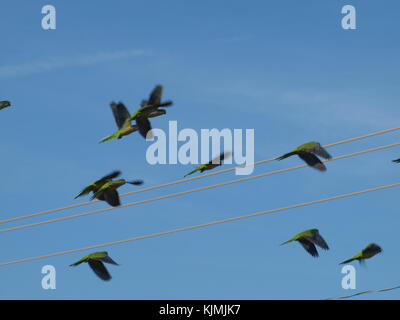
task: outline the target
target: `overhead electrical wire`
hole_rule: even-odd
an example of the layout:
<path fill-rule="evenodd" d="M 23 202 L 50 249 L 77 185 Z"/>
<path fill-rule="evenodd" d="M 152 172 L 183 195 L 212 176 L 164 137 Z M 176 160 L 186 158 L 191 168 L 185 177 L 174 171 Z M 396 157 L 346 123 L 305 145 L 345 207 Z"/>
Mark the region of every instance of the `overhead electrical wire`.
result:
<path fill-rule="evenodd" d="M 322 203 L 334 200 L 341 199 L 363 194 L 395 187 L 400 186 L 400 182 L 382 186 L 349 193 L 317 200 L 302 203 L 265 211 L 225 219 L 181 228 L 135 237 L 129 239 L 121 240 L 75 249 L 63 251 L 37 256 L 4 262 L 0 263 L 0 267 L 13 264 L 42 259 L 62 255 L 109 246 L 130 242 L 136 241 L 179 232 L 202 228 L 225 223 L 268 214 L 274 213 L 291 209 L 308 206 L 315 204 Z"/>
<path fill-rule="evenodd" d="M 384 288 L 385 289 L 370 290 L 357 293 L 345 296 L 342 296 L 334 298 L 329 298 L 323 300 L 335 300 L 346 299 L 361 295 L 375 293 L 389 291 L 395 290 L 400 288 L 400 286 L 394 286 L 396 287 Z"/>
<path fill-rule="evenodd" d="M 166 183 L 137 190 L 130 192 L 125 193 L 120 195 L 122 197 L 129 195 L 140 193 L 165 187 L 186 182 L 195 180 L 231 171 L 248 166 L 252 166 L 256 165 L 270 162 L 276 160 L 276 158 L 271 158 L 262 160 L 249 164 L 221 170 L 208 173 L 198 176 L 187 178 Z M 0 224 L 11 222 L 33 217 L 65 210 L 87 205 L 94 203 L 99 202 L 99 200 L 93 200 L 85 202 L 67 206 L 43 211 L 11 218 L 0 220 Z M 325 148 L 360 140 L 387 133 L 395 131 L 400 130 L 400 127 L 394 127 L 396 128 L 391 128 L 356 137 L 343 140 L 333 143 L 324 145 Z"/>
<path fill-rule="evenodd" d="M 165 195 L 153 198 L 143 200 L 121 205 L 117 207 L 109 207 L 101 209 L 85 212 L 80 213 L 73 215 L 46 220 L 34 223 L 17 226 L 0 230 L 0 233 L 2 233 L 19 230 L 41 225 L 62 221 L 68 220 L 93 214 L 100 213 L 127 207 L 144 203 L 152 202 L 164 199 L 192 193 L 196 192 L 210 189 L 222 186 L 255 179 L 268 176 L 275 174 L 294 170 L 306 167 L 308 166 L 305 164 L 288 168 L 265 173 L 257 175 L 228 181 L 221 183 L 188 190 L 180 192 Z M 343 155 L 335 157 L 329 160 L 323 160 L 323 162 L 329 162 L 337 160 L 351 157 L 400 145 L 400 142 L 391 144 L 348 154 Z"/>

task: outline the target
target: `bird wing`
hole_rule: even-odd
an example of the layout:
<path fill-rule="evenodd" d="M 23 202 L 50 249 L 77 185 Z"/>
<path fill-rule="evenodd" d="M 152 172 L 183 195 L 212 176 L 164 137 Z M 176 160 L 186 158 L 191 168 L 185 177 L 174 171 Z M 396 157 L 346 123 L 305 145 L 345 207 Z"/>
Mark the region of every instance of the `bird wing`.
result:
<path fill-rule="evenodd" d="M 308 253 L 314 257 L 318 257 L 319 256 L 316 248 L 314 244 L 310 241 L 306 239 L 303 238 L 298 240 L 303 247 Z"/>
<path fill-rule="evenodd" d="M 149 105 L 159 105 L 161 102 L 162 93 L 163 89 L 161 85 L 157 85 L 153 90 L 150 95 L 148 102 Z"/>
<path fill-rule="evenodd" d="M 398 163 L 400 163 L 400 157 L 399 159 L 393 160 L 393 162 Z"/>
<path fill-rule="evenodd" d="M 112 110 L 117 126 L 119 129 L 123 128 L 124 125 L 127 119 L 130 119 L 131 116 L 129 112 L 123 103 L 117 103 L 119 104 L 113 103 L 111 103 L 110 106 Z"/>
<path fill-rule="evenodd" d="M 103 262 L 111 264 L 118 265 L 118 263 L 117 263 L 108 256 L 107 256 L 97 259 L 100 260 Z"/>
<path fill-rule="evenodd" d="M 120 175 L 122 171 L 116 170 L 98 180 L 97 182 L 101 182 L 114 179 Z"/>
<path fill-rule="evenodd" d="M 120 205 L 120 201 L 118 192 L 114 189 L 109 189 L 111 190 L 106 190 L 102 193 L 104 196 L 105 201 L 110 205 L 114 207 Z"/>
<path fill-rule="evenodd" d="M 111 279 L 111 276 L 106 268 L 102 262 L 97 260 L 91 259 L 90 260 L 89 258 L 88 263 L 90 267 L 101 280 L 107 281 Z"/>
<path fill-rule="evenodd" d="M 317 146 L 317 147 L 312 150 L 312 152 L 319 156 L 324 158 L 325 159 L 330 159 L 333 157 L 320 145 Z"/>
<path fill-rule="evenodd" d="M 298 153 L 298 156 L 310 166 L 320 171 L 325 171 L 327 170 L 325 165 L 318 159 L 318 157 L 310 153 L 305 152 L 302 152 Z"/>
<path fill-rule="evenodd" d="M 319 233 L 317 233 L 312 237 L 308 239 L 314 243 L 314 244 L 319 246 L 320 247 L 325 250 L 329 250 L 329 247 L 326 242 L 323 238 Z"/>
<path fill-rule="evenodd" d="M 140 134 L 145 138 L 147 138 L 147 134 L 149 133 L 149 134 L 148 138 L 152 138 L 153 136 L 152 132 L 149 131 L 152 129 L 150 121 L 145 117 L 137 117 L 136 120 L 137 125 L 139 129 Z"/>
<path fill-rule="evenodd" d="M 227 153 L 223 153 L 216 157 L 207 163 L 210 164 L 221 164 L 221 163 L 225 158 L 229 158 L 230 157 L 232 153 L 230 152 L 225 152 Z"/>

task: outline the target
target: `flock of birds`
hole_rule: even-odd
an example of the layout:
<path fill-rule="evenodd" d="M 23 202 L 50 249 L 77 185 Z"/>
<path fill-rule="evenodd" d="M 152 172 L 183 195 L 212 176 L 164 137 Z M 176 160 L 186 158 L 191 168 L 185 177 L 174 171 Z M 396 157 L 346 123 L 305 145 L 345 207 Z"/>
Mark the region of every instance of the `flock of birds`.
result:
<path fill-rule="evenodd" d="M 140 108 L 131 115 L 125 105 L 121 102 L 116 103 L 112 102 L 110 105 L 118 130 L 111 135 L 106 137 L 99 142 L 102 143 L 114 139 L 120 139 L 125 136 L 137 131 L 145 138 L 152 138 L 152 128 L 149 118 L 157 117 L 166 114 L 166 110 L 162 108 L 174 105 L 171 99 L 162 103 L 162 97 L 163 87 L 157 84 L 151 93 L 148 100 L 142 100 Z M 138 186 L 143 184 L 143 180 L 138 180 L 128 181 L 124 179 L 115 179 L 120 176 L 121 172 L 117 170 L 91 183 L 82 190 L 74 199 L 92 193 L 91 200 L 96 199 L 107 202 L 111 206 L 115 207 L 121 205 L 119 195 L 117 189 L 125 184 L 129 184 Z M 309 166 L 319 171 L 327 171 L 326 165 L 318 158 L 331 159 L 331 155 L 317 142 L 308 142 L 275 159 L 280 160 L 296 155 L 301 159 Z M 282 244 L 282 245 L 295 241 L 299 242 L 304 249 L 313 257 L 319 256 L 316 246 L 329 251 L 329 246 L 320 234 L 318 229 L 311 229 L 301 232 Z M 97 276 L 101 279 L 106 281 L 111 279 L 111 276 L 103 263 L 118 265 L 115 261 L 111 259 L 106 251 L 90 253 L 69 266 L 77 266 L 84 262 L 87 263 Z M 361 264 L 367 259 L 371 258 L 382 251 L 381 247 L 375 243 L 371 243 L 351 258 L 339 263 L 343 264 L 358 260 Z M 221 154 L 207 163 L 201 164 L 193 170 L 186 174 L 185 177 L 199 171 L 201 173 L 208 170 L 211 170 L 221 165 L 223 160 L 231 156 L 231 152 L 226 152 Z M 10 101 L 0 101 L 0 110 L 11 106 Z M 400 164 L 400 158 L 392 161 Z M 136 124 L 131 124 L 134 120 Z"/>

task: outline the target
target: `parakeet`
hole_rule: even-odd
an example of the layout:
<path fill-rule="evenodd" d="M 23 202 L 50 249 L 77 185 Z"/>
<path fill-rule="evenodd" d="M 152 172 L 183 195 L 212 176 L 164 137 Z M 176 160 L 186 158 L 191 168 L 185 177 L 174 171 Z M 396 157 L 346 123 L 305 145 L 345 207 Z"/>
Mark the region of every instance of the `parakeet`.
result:
<path fill-rule="evenodd" d="M 130 184 L 135 185 L 139 185 L 144 184 L 142 180 L 127 181 L 124 179 L 121 179 L 117 180 L 112 180 L 105 183 L 98 188 L 94 193 L 92 197 L 92 200 L 96 198 L 100 200 L 106 201 L 111 206 L 115 207 L 120 205 L 120 200 L 119 195 L 117 189 L 127 183 Z"/>
<path fill-rule="evenodd" d="M 332 159 L 331 155 L 317 142 L 310 142 L 299 146 L 292 151 L 275 159 L 280 160 L 284 159 L 293 155 L 297 155 L 310 166 L 320 171 L 327 171 L 326 166 L 322 162 L 316 155 L 317 155 L 326 159 Z"/>
<path fill-rule="evenodd" d="M 398 163 L 400 163 L 400 157 L 399 159 L 393 160 L 393 162 Z"/>
<path fill-rule="evenodd" d="M 107 281 L 111 279 L 111 276 L 106 268 L 102 262 L 117 265 L 119 265 L 109 257 L 107 252 L 103 251 L 104 252 L 96 252 L 85 256 L 78 261 L 70 265 L 71 266 L 76 266 L 84 262 L 88 263 L 90 267 L 101 280 Z"/>
<path fill-rule="evenodd" d="M 112 102 L 110 105 L 118 130 L 113 134 L 101 140 L 100 143 L 108 141 L 115 138 L 120 139 L 124 136 L 128 135 L 138 130 L 137 126 L 131 124 L 131 116 L 128 110 L 123 103 L 119 102 L 119 103 Z"/>
<path fill-rule="evenodd" d="M 318 257 L 319 255 L 315 245 L 316 245 L 320 247 L 325 250 L 329 250 L 329 248 L 327 244 L 320 234 L 318 229 L 311 229 L 302 232 L 296 235 L 291 239 L 281 244 L 282 245 L 295 241 L 298 241 L 308 253 L 314 257 Z"/>
<path fill-rule="evenodd" d="M 174 103 L 171 101 L 161 102 L 163 88 L 161 85 L 157 85 L 151 93 L 148 101 L 144 100 L 142 101 L 141 106 L 136 112 L 132 115 L 131 120 L 135 120 L 140 133 L 145 139 L 149 131 L 152 129 L 151 124 L 148 118 L 155 117 L 166 113 L 166 109 L 160 109 L 160 107 L 167 107 L 172 105 Z M 152 137 L 151 131 L 148 138 Z"/>
<path fill-rule="evenodd" d="M 199 165 L 198 167 L 184 176 L 185 177 L 194 173 L 198 171 L 202 172 L 207 170 L 211 170 L 218 166 L 220 166 L 225 158 L 229 158 L 231 156 L 231 152 L 226 152 L 228 153 L 223 153 L 217 157 L 207 163 Z"/>
<path fill-rule="evenodd" d="M 10 107 L 11 105 L 12 104 L 8 101 L 0 101 L 0 110 L 6 108 L 6 107 Z"/>
<path fill-rule="evenodd" d="M 345 264 L 351 262 L 355 260 L 358 260 L 360 264 L 366 262 L 363 260 L 371 258 L 377 254 L 381 252 L 382 252 L 382 248 L 378 245 L 374 243 L 370 243 L 360 252 L 351 258 L 340 263 L 341 264 Z"/>
<path fill-rule="evenodd" d="M 111 181 L 117 177 L 121 174 L 121 172 L 117 170 L 118 171 L 113 171 L 113 172 L 90 184 L 81 191 L 75 198 L 75 199 L 79 197 L 90 193 L 91 192 L 95 193 L 96 192 L 98 191 L 100 187 L 104 185 L 106 183 Z"/>

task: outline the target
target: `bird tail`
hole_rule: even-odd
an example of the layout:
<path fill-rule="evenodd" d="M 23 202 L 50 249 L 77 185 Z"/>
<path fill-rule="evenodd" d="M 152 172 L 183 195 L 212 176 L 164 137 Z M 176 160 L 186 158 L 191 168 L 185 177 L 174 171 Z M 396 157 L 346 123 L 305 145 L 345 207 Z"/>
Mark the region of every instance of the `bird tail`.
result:
<path fill-rule="evenodd" d="M 289 240 L 284 242 L 279 245 L 284 245 L 289 243 L 293 241 L 293 239 L 291 239 Z"/>
<path fill-rule="evenodd" d="M 351 258 L 349 259 L 344 261 L 339 264 L 346 264 L 355 260 L 357 260 L 355 258 Z"/>
<path fill-rule="evenodd" d="M 291 152 L 287 153 L 281 156 L 276 158 L 276 160 L 282 160 L 296 154 L 296 152 Z"/>
<path fill-rule="evenodd" d="M 115 133 L 102 139 L 99 143 L 101 143 L 111 140 L 115 138 L 120 138 L 119 135 L 118 131 L 117 133 Z"/>
<path fill-rule="evenodd" d="M 167 107 L 173 105 L 173 102 L 170 100 L 167 101 L 159 104 L 159 107 Z"/>
<path fill-rule="evenodd" d="M 134 185 L 142 185 L 144 183 L 143 180 L 134 180 L 132 181 L 127 181 L 127 183 Z"/>
<path fill-rule="evenodd" d="M 197 168 L 195 169 L 194 170 L 190 172 L 183 176 L 185 177 L 190 175 L 198 171 L 200 169 Z"/>

